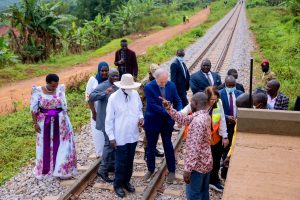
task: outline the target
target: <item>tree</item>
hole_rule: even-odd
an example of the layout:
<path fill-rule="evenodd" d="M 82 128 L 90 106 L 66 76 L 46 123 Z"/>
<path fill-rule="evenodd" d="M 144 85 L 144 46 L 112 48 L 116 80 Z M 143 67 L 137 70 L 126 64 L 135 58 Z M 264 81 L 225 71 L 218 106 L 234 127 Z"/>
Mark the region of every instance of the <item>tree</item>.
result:
<path fill-rule="evenodd" d="M 46 3 L 42 1 L 38 0 L 21 0 L 18 7 L 15 5 L 10 7 L 7 12 L 4 13 L 4 16 L 9 19 L 11 27 L 10 36 L 11 40 L 10 41 L 13 48 L 16 54 L 20 56 L 22 62 L 26 63 L 30 63 L 37 62 L 40 60 L 46 60 L 50 55 L 52 51 L 57 49 L 60 45 L 58 45 L 61 38 L 62 38 L 64 30 L 68 29 L 72 20 L 74 20 L 74 17 L 70 15 L 62 15 L 57 12 L 61 5 L 61 2 L 53 3 Z M 18 32 L 18 34 L 13 30 L 14 27 Z"/>

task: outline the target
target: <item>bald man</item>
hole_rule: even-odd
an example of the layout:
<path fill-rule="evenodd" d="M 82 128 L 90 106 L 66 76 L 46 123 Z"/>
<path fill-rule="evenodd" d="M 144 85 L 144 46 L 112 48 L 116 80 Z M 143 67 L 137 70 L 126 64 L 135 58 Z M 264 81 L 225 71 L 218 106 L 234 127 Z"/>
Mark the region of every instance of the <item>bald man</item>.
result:
<path fill-rule="evenodd" d="M 225 148 L 225 152 L 224 154 L 226 158 L 226 156 L 230 148 L 234 131 L 235 126 L 236 122 L 237 112 L 236 100 L 243 92 L 239 90 L 236 89 L 236 78 L 231 75 L 230 75 L 225 78 L 225 88 L 219 91 L 221 100 L 222 100 L 225 115 L 227 128 L 229 143 L 229 145 Z"/>
<path fill-rule="evenodd" d="M 217 87 L 222 84 L 220 75 L 214 72 L 211 72 L 211 63 L 209 59 L 204 59 L 201 64 L 201 70 L 191 75 L 190 84 L 191 89 L 193 93 L 194 94 L 198 92 L 202 92 L 209 86 L 215 86 Z"/>
<path fill-rule="evenodd" d="M 289 98 L 280 92 L 279 93 L 280 85 L 280 84 L 278 80 L 272 80 L 268 82 L 266 86 L 266 92 L 268 99 L 268 104 L 270 107 L 270 109 L 279 110 L 288 110 Z"/>

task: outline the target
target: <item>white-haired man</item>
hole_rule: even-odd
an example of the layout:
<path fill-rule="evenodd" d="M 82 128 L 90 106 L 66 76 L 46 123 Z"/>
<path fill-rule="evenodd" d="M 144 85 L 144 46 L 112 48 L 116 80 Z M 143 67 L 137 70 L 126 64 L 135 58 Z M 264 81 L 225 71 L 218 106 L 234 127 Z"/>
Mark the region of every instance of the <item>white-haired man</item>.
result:
<path fill-rule="evenodd" d="M 174 151 L 171 139 L 174 123 L 174 122 L 162 105 L 162 101 L 159 97 L 166 99 L 171 102 L 176 110 L 178 111 L 182 109 L 182 105 L 181 100 L 178 95 L 175 84 L 168 80 L 170 74 L 164 69 L 160 68 L 155 71 L 154 75 L 156 79 L 150 82 L 145 86 L 144 90 L 146 98 L 146 102 L 145 123 L 144 127 L 148 143 L 147 148 L 147 163 L 148 171 L 143 180 L 147 180 L 151 177 L 155 170 L 155 154 L 159 133 L 161 133 L 162 140 L 169 173 L 167 180 L 168 183 L 173 183 L 175 176 L 175 160 Z"/>
<path fill-rule="evenodd" d="M 135 192 L 135 187 L 129 183 L 133 172 L 133 163 L 137 142 L 139 138 L 139 127 L 143 126 L 144 122 L 142 108 L 142 103 L 139 95 L 136 89 L 142 84 L 134 82 L 133 76 L 130 74 L 123 74 L 120 81 L 114 83 L 119 89 L 111 95 L 108 101 L 106 112 L 105 129 L 111 144 L 115 151 L 115 173 L 114 188 L 117 195 L 122 198 L 125 196 L 124 187 L 129 192 Z"/>

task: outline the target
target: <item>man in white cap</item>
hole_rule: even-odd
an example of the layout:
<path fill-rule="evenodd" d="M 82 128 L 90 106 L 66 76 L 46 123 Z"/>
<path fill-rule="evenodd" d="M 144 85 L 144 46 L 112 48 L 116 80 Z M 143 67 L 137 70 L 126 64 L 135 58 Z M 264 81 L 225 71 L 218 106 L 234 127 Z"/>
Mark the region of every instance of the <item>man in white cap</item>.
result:
<path fill-rule="evenodd" d="M 123 74 L 120 81 L 114 83 L 119 89 L 111 95 L 108 101 L 106 112 L 105 129 L 111 144 L 115 151 L 115 172 L 114 189 L 118 197 L 124 198 L 125 194 L 123 188 L 130 192 L 135 192 L 135 187 L 129 183 L 133 172 L 133 162 L 136 148 L 139 137 L 139 127 L 142 127 L 144 123 L 142 108 L 142 103 L 139 94 L 135 89 L 139 88 L 141 84 L 136 82 L 131 74 Z"/>

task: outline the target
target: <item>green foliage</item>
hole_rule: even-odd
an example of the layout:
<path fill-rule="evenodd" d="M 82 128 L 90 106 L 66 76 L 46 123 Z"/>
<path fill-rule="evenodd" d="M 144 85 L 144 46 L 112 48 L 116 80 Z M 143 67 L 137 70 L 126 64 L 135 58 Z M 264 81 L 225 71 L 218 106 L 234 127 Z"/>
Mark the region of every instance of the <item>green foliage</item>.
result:
<path fill-rule="evenodd" d="M 17 57 L 12 53 L 14 52 L 11 52 L 4 38 L 5 37 L 0 37 L 0 69 L 6 66 L 15 64 L 17 61 Z"/>
<path fill-rule="evenodd" d="M 247 10 L 251 21 L 250 29 L 254 32 L 262 54 L 268 59 L 269 59 L 271 68 L 276 74 L 281 84 L 281 91 L 290 98 L 290 108 L 292 108 L 296 96 L 300 94 L 299 82 L 300 78 L 300 35 L 299 16 L 295 17 L 286 9 L 282 7 L 257 7 Z M 259 64 L 262 58 L 261 57 L 256 57 L 256 64 L 257 70 L 260 70 Z M 261 79 L 261 74 L 257 74 L 257 79 Z"/>
<path fill-rule="evenodd" d="M 249 0 L 251 1 L 247 1 L 247 8 L 253 8 L 259 6 L 284 6 L 289 9 L 290 12 L 295 16 L 299 16 L 300 12 L 300 0 Z"/>
<path fill-rule="evenodd" d="M 59 11 L 62 2 L 54 3 L 46 3 L 42 1 L 38 0 L 20 0 L 20 5 L 13 5 L 3 14 L 2 18 L 8 19 L 12 28 L 10 32 L 10 35 L 12 46 L 16 54 L 19 55 L 23 63 L 31 63 L 40 61 L 48 59 L 53 49 L 54 50 L 58 50 L 60 45 L 59 44 L 60 39 L 63 35 L 63 31 L 70 27 L 70 23 L 74 18 L 73 16 L 67 15 L 58 14 L 58 9 Z M 17 32 L 12 29 L 14 28 Z"/>

